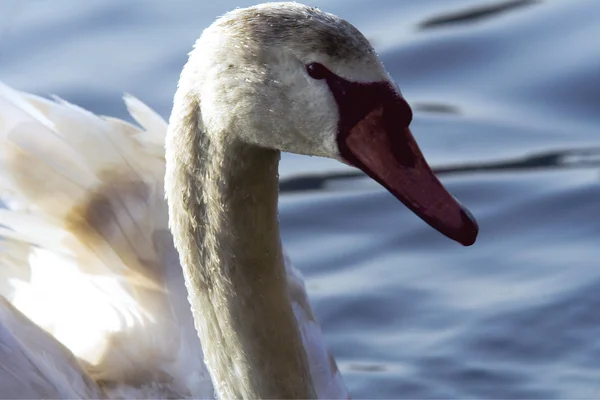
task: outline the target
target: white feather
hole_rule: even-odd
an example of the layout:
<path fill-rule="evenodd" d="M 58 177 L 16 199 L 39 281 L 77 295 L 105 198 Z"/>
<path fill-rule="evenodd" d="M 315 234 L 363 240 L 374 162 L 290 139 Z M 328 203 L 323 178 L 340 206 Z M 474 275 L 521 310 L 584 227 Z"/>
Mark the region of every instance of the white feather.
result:
<path fill-rule="evenodd" d="M 49 351 L 65 345 L 81 362 L 87 375 L 100 384 L 110 397 L 213 397 L 213 392 L 187 302 L 179 265 L 167 230 L 166 208 L 163 198 L 164 161 L 159 152 L 160 144 L 142 141 L 165 132 L 165 122 L 140 102 L 129 100 L 152 136 L 124 121 L 100 117 L 61 100 L 51 101 L 20 93 L 2 84 L 0 94 L 0 193 L 9 197 L 10 209 L 0 209 L 0 291 L 25 317 L 18 324 L 8 321 L 5 313 L 0 321 L 0 326 L 10 327 L 26 349 L 42 329 L 52 334 L 56 342 L 48 342 Z M 54 377 L 57 382 L 65 377 L 58 369 Z"/>
<path fill-rule="evenodd" d="M 167 225 L 167 211 L 163 196 L 165 120 L 133 96 L 125 96 L 127 107 L 142 129 L 121 120 L 98 116 L 62 100 L 53 101 L 18 92 L 0 83 L 0 195 L 9 208 L 0 210 L 0 294 L 9 301 L 0 301 L 0 388 L 11 397 L 181 397 L 208 398 L 214 394 L 188 304 L 180 266 Z M 313 316 L 300 273 L 286 260 L 289 291 L 320 397 L 347 397 L 347 393 Z"/>

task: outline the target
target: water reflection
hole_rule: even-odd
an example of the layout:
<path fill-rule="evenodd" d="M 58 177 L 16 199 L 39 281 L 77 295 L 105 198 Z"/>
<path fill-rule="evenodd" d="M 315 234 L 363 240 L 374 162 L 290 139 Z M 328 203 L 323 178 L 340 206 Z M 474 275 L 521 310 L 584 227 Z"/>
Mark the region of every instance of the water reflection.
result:
<path fill-rule="evenodd" d="M 539 169 L 543 170 L 554 169 L 566 169 L 600 167 L 600 147 L 594 148 L 549 150 L 530 154 L 526 156 L 489 162 L 465 163 L 436 166 L 432 167 L 435 173 L 441 176 L 463 174 L 477 172 L 519 172 Z M 279 189 L 283 193 L 289 193 L 322 190 L 328 190 L 328 185 L 337 181 L 351 180 L 367 176 L 360 171 L 353 170 L 333 173 L 313 174 L 289 177 L 281 180 Z"/>
<path fill-rule="evenodd" d="M 492 4 L 475 6 L 463 11 L 453 12 L 428 18 L 419 24 L 419 29 L 428 29 L 441 27 L 449 25 L 461 24 L 477 22 L 504 14 L 510 11 L 518 10 L 528 6 L 541 3 L 541 0 L 513 0 Z"/>

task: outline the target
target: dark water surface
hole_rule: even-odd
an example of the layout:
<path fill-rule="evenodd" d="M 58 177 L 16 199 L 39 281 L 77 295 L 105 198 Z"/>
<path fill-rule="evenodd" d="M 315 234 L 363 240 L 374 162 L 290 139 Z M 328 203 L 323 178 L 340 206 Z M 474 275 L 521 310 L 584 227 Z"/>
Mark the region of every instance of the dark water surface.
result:
<path fill-rule="evenodd" d="M 309 2 L 349 19 L 370 38 L 416 112 L 412 129 L 430 162 L 437 167 L 444 184 L 478 217 L 481 237 L 473 248 L 462 248 L 429 228 L 377 185 L 334 161 L 296 156 L 284 156 L 281 176 L 303 178 L 286 181 L 280 207 L 284 241 L 296 265 L 305 273 L 313 305 L 355 398 L 600 398 L 600 46 L 600 0 L 490 2 L 469 0 L 331 0 Z M 141 98 L 167 117 L 178 74 L 196 37 L 219 13 L 256 2 L 224 0 L 215 5 L 200 1 L 89 0 L 85 2 L 6 0 L 0 2 L 0 78 L 19 88 L 42 94 L 54 93 L 99 113 L 126 116 L 119 94 L 127 91 Z"/>

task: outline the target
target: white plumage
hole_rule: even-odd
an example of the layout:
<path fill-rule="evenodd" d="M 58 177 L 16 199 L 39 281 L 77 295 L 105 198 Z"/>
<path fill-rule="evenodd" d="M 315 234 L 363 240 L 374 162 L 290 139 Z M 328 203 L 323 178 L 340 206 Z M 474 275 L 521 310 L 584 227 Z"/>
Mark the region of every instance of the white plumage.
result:
<path fill-rule="evenodd" d="M 302 278 L 283 254 L 277 210 L 280 151 L 330 157 L 361 168 L 440 232 L 466 246 L 474 244 L 478 231 L 475 219 L 444 188 L 428 166 L 409 129 L 412 112 L 366 39 L 356 28 L 340 18 L 297 3 L 269 3 L 226 13 L 202 33 L 182 70 L 169 124 L 133 96 L 124 98 L 131 113 L 142 129 L 118 119 L 100 117 L 59 99 L 52 101 L 19 92 L 0 84 L 0 197 L 6 206 L 0 212 L 0 397 L 174 398 L 237 397 L 347 398 L 348 394 L 332 356 L 328 352 L 310 306 Z"/>
<path fill-rule="evenodd" d="M 167 210 L 163 194 L 165 121 L 137 98 L 125 96 L 127 107 L 142 129 L 118 119 L 101 117 L 59 99 L 52 101 L 16 91 L 0 83 L 0 195 L 7 208 L 0 210 L 0 397 L 20 398 L 49 397 L 73 398 L 123 397 L 152 398 L 173 397 L 214 398 L 214 391 L 203 359 L 201 345 L 195 330 L 178 259 L 167 224 Z M 343 397 L 347 395 L 334 362 L 324 346 L 319 328 L 314 320 L 300 274 L 287 261 L 289 291 L 311 365 L 311 372 L 322 397 Z"/>

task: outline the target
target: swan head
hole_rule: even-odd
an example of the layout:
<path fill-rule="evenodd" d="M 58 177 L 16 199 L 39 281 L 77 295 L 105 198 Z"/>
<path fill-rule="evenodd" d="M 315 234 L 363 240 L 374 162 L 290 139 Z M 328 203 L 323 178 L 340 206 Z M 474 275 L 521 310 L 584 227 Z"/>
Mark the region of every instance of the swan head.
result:
<path fill-rule="evenodd" d="M 449 194 L 432 172 L 415 141 L 409 128 L 413 112 L 386 71 L 368 40 L 351 24 L 338 17 L 298 3 L 266 3 L 253 7 L 234 10 L 220 18 L 203 32 L 182 75 L 182 82 L 188 76 L 200 103 L 202 124 L 206 132 L 228 141 L 240 141 L 261 147 L 301 154 L 329 157 L 357 167 L 381 184 L 420 217 L 440 232 L 464 245 L 474 244 L 478 231 L 477 223 L 468 211 Z M 192 67 L 190 74 L 184 72 Z"/>

